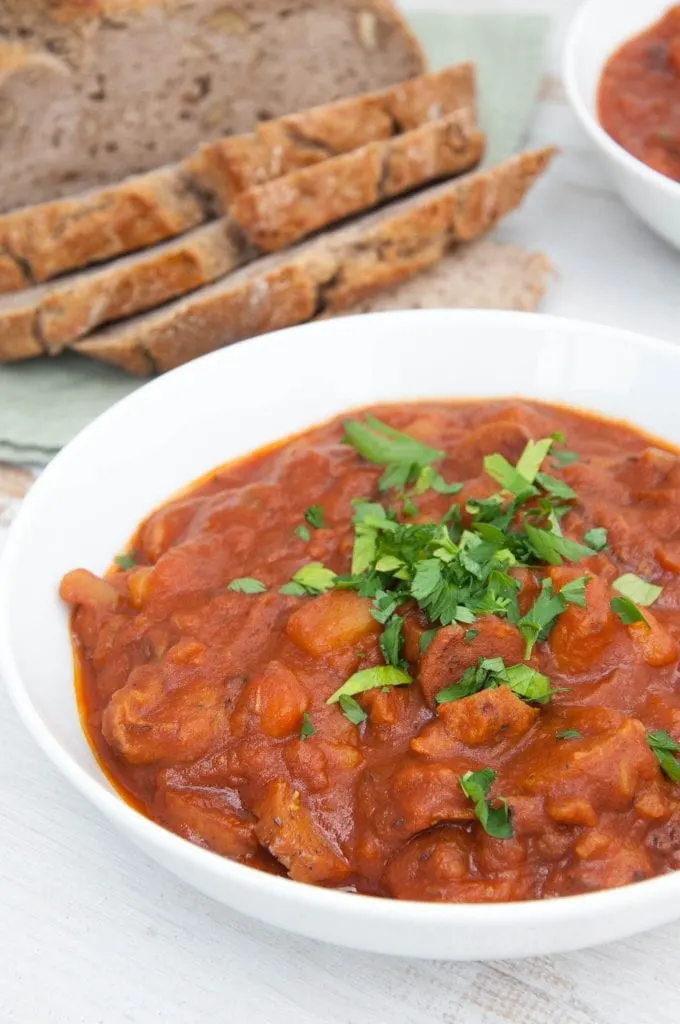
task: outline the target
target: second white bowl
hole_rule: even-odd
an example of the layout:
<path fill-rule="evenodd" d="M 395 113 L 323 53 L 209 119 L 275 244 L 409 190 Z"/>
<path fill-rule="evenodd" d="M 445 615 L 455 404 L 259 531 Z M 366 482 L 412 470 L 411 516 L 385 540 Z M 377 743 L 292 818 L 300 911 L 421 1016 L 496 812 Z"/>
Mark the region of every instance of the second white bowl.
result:
<path fill-rule="evenodd" d="M 680 248 L 680 184 L 654 170 L 629 153 L 609 136 L 599 123 L 597 112 L 597 92 L 601 75 L 608 58 L 627 40 L 643 31 L 661 17 L 669 5 L 669 0 L 585 0 L 577 12 L 568 34 L 564 52 L 563 77 L 569 99 L 580 121 L 604 157 L 615 185 L 626 203 L 646 224 L 675 247 Z"/>

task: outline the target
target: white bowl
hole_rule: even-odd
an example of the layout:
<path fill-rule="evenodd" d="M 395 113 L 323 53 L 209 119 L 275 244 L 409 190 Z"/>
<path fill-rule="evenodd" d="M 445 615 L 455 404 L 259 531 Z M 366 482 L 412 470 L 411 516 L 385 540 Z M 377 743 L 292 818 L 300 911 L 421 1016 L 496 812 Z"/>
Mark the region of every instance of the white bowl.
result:
<path fill-rule="evenodd" d="M 654 170 L 632 155 L 611 138 L 600 125 L 597 115 L 597 91 L 600 78 L 608 58 L 625 42 L 656 22 L 670 6 L 669 0 L 585 0 L 576 14 L 568 33 L 563 56 L 563 79 L 569 99 L 579 119 L 604 157 L 614 182 L 624 201 L 647 225 L 673 245 L 680 248 L 680 183 Z"/>
<path fill-rule="evenodd" d="M 443 905 L 372 898 L 305 885 L 242 866 L 200 848 L 161 828 L 123 802 L 104 778 L 84 738 L 75 704 L 67 612 L 56 594 L 61 574 L 78 565 L 103 572 L 145 514 L 193 479 L 221 463 L 350 408 L 377 401 L 434 397 L 518 395 L 570 403 L 629 420 L 680 445 L 677 383 L 680 378 L 680 349 L 616 329 L 529 314 L 433 310 L 388 313 L 309 324 L 216 352 L 152 382 L 111 409 L 77 437 L 47 468 L 28 496 L 11 531 L 0 564 L 0 660 L 13 700 L 31 733 L 68 779 L 124 833 L 150 856 L 202 892 L 246 914 L 297 933 L 359 949 L 424 958 L 485 959 L 548 954 L 621 938 L 680 916 L 680 871 L 620 889 L 560 899 L 499 905 Z"/>

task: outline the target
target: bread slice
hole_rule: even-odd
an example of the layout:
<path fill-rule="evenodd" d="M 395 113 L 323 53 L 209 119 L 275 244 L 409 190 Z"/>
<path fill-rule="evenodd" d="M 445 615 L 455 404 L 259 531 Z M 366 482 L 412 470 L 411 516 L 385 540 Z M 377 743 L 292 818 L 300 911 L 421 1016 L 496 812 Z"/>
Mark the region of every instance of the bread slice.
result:
<path fill-rule="evenodd" d="M 525 311 L 534 311 L 544 294 L 547 281 L 555 273 L 548 259 L 542 253 L 529 253 L 520 246 L 483 239 L 478 241 L 460 244 L 435 265 L 388 291 L 379 294 L 353 307 L 352 313 L 362 313 L 404 309 L 454 308 L 507 309 Z"/>
<path fill-rule="evenodd" d="M 29 358 L 46 351 L 53 354 L 101 325 L 155 307 L 217 279 L 255 259 L 264 251 L 280 250 L 311 233 L 425 183 L 466 170 L 478 163 L 484 148 L 484 134 L 471 123 L 468 112 L 462 112 L 385 141 L 377 142 L 245 192 L 237 199 L 230 215 L 161 245 L 119 259 L 103 267 L 73 275 L 55 283 L 0 297 L 0 362 Z"/>
<path fill-rule="evenodd" d="M 389 0 L 242 0 L 216 0 L 4 0 L 0 7 L 0 107 L 2 111 L 3 209 L 48 200 L 181 160 L 205 139 L 249 131 L 254 123 L 319 103 L 386 87 L 423 72 L 423 57 L 416 39 Z"/>
<path fill-rule="evenodd" d="M 392 205 L 345 228 L 286 253 L 268 257 L 226 279 L 161 309 L 105 330 L 73 346 L 80 352 L 141 375 L 168 370 L 207 352 L 249 337 L 345 310 L 437 263 L 454 243 L 474 239 L 492 228 L 500 218 L 517 206 L 553 157 L 554 149 L 546 148 L 518 155 L 492 169 L 471 174 Z"/>
<path fill-rule="evenodd" d="M 475 105 L 474 69 L 467 63 L 409 81 L 381 92 L 357 97 L 263 124 L 252 134 L 224 140 L 205 146 L 188 161 L 125 180 L 115 186 L 25 208 L 0 217 L 0 294 L 48 280 L 66 272 L 150 246 L 183 233 L 226 211 L 233 197 L 243 189 L 262 184 L 309 165 L 420 126 L 462 110 L 474 111 Z"/>

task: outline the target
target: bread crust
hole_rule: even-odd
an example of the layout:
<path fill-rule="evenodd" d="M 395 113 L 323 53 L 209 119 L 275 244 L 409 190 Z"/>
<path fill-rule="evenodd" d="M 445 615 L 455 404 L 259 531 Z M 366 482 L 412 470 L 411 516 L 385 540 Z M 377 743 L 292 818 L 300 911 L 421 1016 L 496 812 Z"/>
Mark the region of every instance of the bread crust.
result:
<path fill-rule="evenodd" d="M 500 165 L 429 190 L 352 226 L 283 256 L 270 257 L 268 266 L 259 271 L 252 267 L 239 279 L 214 285 L 157 312 L 100 333 L 74 346 L 81 353 L 141 374 L 166 371 L 207 352 L 255 335 L 345 310 L 435 264 L 455 243 L 482 235 L 519 204 L 556 152 L 551 147 L 517 155 Z"/>

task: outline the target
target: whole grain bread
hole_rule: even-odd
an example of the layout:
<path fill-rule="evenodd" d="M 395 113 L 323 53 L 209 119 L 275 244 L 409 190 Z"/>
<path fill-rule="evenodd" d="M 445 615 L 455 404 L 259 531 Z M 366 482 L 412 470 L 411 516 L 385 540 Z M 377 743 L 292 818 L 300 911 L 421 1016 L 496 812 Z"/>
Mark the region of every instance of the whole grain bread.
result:
<path fill-rule="evenodd" d="M 418 127 L 461 110 L 475 111 L 474 69 L 468 63 L 416 78 L 383 91 L 322 106 L 259 126 L 254 133 L 204 145 L 190 160 L 136 176 L 110 187 L 28 207 L 0 216 L 0 293 L 6 293 L 43 282 L 64 273 L 150 246 L 181 234 L 225 212 L 236 194 L 331 157 Z"/>
<path fill-rule="evenodd" d="M 223 281 L 198 291 L 159 310 L 109 328 L 73 346 L 80 352 L 143 376 L 168 370 L 214 349 L 262 333 L 348 309 L 414 276 L 420 271 L 438 262 L 455 243 L 474 239 L 492 228 L 499 219 L 517 206 L 553 157 L 554 149 L 546 148 L 518 155 L 492 169 L 467 175 L 455 182 L 431 188 L 413 198 L 400 201 L 345 228 L 286 253 L 268 257 Z"/>
<path fill-rule="evenodd" d="M 223 0 L 4 0 L 0 6 L 0 120 L 3 136 L 3 209 L 47 200 L 180 160 L 204 139 L 249 131 L 253 123 L 350 95 L 380 89 L 423 72 L 423 57 L 417 41 L 389 0 L 248 0 L 227 4 Z"/>
<path fill-rule="evenodd" d="M 317 230 L 427 182 L 452 175 L 476 165 L 483 152 L 484 134 L 471 123 L 468 112 L 462 112 L 396 137 L 371 144 L 242 193 L 226 218 L 198 228 L 170 242 L 121 258 L 102 267 L 81 272 L 51 284 L 0 297 L 0 361 L 13 361 L 47 352 L 53 354 L 103 324 L 153 308 L 219 278 L 258 257 L 264 251 L 281 249 Z"/>

